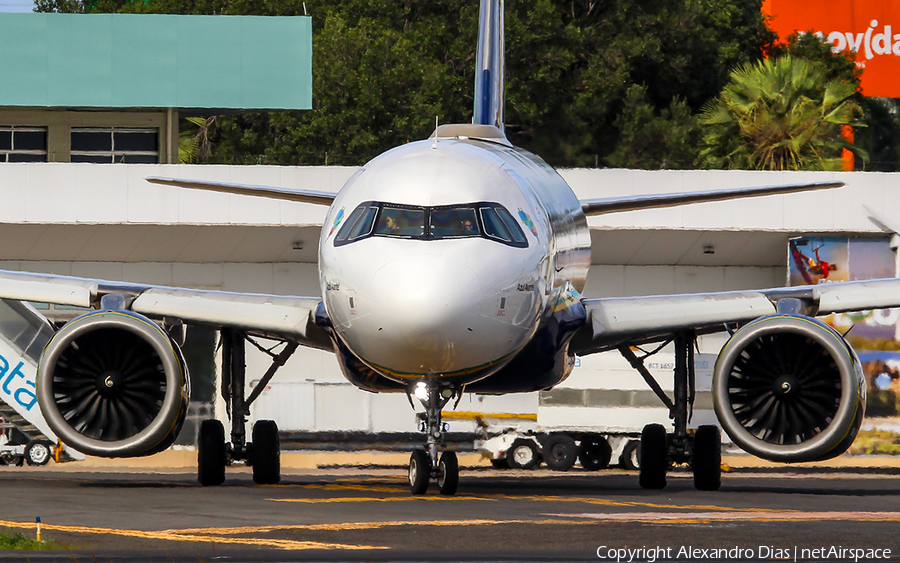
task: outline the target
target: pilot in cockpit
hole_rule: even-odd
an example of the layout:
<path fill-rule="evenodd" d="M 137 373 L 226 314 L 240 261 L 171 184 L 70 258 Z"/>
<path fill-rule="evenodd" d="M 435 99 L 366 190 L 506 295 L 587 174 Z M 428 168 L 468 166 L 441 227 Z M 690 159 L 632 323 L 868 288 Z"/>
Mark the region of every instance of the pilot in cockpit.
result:
<path fill-rule="evenodd" d="M 379 234 L 398 234 L 400 230 L 400 227 L 396 220 L 393 216 L 387 216 L 385 222 L 379 230 Z"/>

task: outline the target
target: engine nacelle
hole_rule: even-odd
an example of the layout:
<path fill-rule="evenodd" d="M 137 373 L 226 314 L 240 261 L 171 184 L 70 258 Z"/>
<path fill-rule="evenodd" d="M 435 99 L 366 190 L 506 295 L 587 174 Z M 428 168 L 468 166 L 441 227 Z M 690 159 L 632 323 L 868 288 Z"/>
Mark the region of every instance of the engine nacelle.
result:
<path fill-rule="evenodd" d="M 86 454 L 104 457 L 131 457 L 157 453 L 173 443 L 183 423 L 189 402 L 189 387 L 187 369 L 180 349 L 160 327 L 148 319 L 133 312 L 104 310 L 87 314 L 72 320 L 56 333 L 45 348 L 38 367 L 37 390 L 39 405 L 48 424 L 64 443 Z"/>
<path fill-rule="evenodd" d="M 723 348 L 717 360 L 713 380 L 713 400 L 716 413 L 722 426 L 733 442 L 749 453 L 768 460 L 784 462 L 801 462 L 829 459 L 843 453 L 855 439 L 864 415 L 866 396 L 866 383 L 858 357 L 842 336 L 829 326 L 813 318 L 788 315 L 773 315 L 755 320 L 737 331 Z"/>

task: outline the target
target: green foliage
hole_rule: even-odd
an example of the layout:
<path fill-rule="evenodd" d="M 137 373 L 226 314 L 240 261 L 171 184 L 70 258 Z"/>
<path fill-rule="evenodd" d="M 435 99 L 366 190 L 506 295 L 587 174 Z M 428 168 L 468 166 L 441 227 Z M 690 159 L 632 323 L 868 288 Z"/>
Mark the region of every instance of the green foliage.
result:
<path fill-rule="evenodd" d="M 669 107 L 658 111 L 649 101 L 646 89 L 640 85 L 633 85 L 626 93 L 623 110 L 615 120 L 614 126 L 620 133 L 620 137 L 612 154 L 606 160 L 612 167 L 646 169 L 687 169 L 693 166 L 700 137 L 700 126 L 685 102 L 679 99 L 673 100 Z"/>
<path fill-rule="evenodd" d="M 788 36 L 784 43 L 775 44 L 769 49 L 767 54 L 768 58 L 779 58 L 785 56 L 789 56 L 822 63 L 825 67 L 825 81 L 839 81 L 852 84 L 858 89 L 863 70 L 856 66 L 853 54 L 848 51 L 834 53 L 831 48 L 831 43 L 821 41 L 815 34 L 807 32 L 802 34 L 794 33 Z"/>
<path fill-rule="evenodd" d="M 855 144 L 868 154 L 868 158 L 857 158 L 856 169 L 870 171 L 895 172 L 900 171 L 900 100 L 888 98 L 869 98 L 860 96 L 859 103 L 865 113 L 866 119 L 866 128 L 855 130 Z"/>
<path fill-rule="evenodd" d="M 571 166 L 622 165 L 626 162 L 651 168 L 672 167 L 689 160 L 683 153 L 695 154 L 696 147 L 675 147 L 669 141 L 654 142 L 651 134 L 636 130 L 645 122 L 671 131 L 685 123 L 679 105 L 696 112 L 705 101 L 718 94 L 727 79 L 727 70 L 743 62 L 759 59 L 762 48 L 772 41 L 771 33 L 764 27 L 758 2 L 738 2 L 727 0 L 652 0 L 641 2 L 615 0 L 608 2 L 539 2 L 534 6 L 519 2 L 507 6 L 508 52 L 508 85 L 507 122 L 511 141 L 545 157 L 551 164 Z M 653 107 L 653 116 L 632 113 L 646 108 L 645 103 Z M 527 10 L 534 20 L 519 12 Z"/>
<path fill-rule="evenodd" d="M 884 430 L 861 430 L 849 451 L 849 453 L 857 455 L 900 455 L 900 434 Z"/>
<path fill-rule="evenodd" d="M 775 170 L 839 170 L 841 165 L 841 150 L 849 145 L 841 138 L 841 125 L 861 125 L 862 109 L 852 98 L 857 88 L 856 83 L 837 80 L 826 81 L 828 69 L 822 62 L 787 55 L 779 58 L 763 60 L 755 64 L 745 64 L 732 72 L 730 81 L 718 98 L 705 107 L 700 117 L 701 123 L 706 126 L 701 161 L 709 167 Z"/>
<path fill-rule="evenodd" d="M 34 539 L 27 537 L 21 532 L 10 532 L 6 533 L 0 533 L 0 550 L 34 550 L 57 549 L 64 549 L 64 547 L 51 540 L 47 540 L 39 542 Z"/>
<path fill-rule="evenodd" d="M 856 350 L 863 350 L 900 351 L 900 341 L 893 339 L 874 339 L 866 337 L 856 336 L 851 333 L 846 339 L 849 344 Z"/>

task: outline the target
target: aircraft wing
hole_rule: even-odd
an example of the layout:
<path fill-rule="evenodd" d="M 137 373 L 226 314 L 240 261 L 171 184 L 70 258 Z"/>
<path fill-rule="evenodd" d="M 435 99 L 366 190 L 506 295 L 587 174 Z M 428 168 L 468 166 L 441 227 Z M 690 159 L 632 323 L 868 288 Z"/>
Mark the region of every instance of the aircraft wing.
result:
<path fill-rule="evenodd" d="M 183 322 L 237 328 L 260 335 L 270 335 L 315 348 L 331 349 L 330 342 L 325 332 L 315 324 L 315 312 L 322 299 L 318 297 L 301 297 L 238 293 L 145 285 L 42 274 L 26 273 L 0 270 L 0 298 L 41 302 L 84 307 L 99 306 L 102 296 L 110 294 L 122 294 L 130 305 L 126 308 L 154 319 L 179 319 Z"/>
<path fill-rule="evenodd" d="M 762 316 L 775 313 L 778 300 L 784 298 L 798 298 L 808 307 L 809 316 L 900 306 L 900 279 L 883 279 L 763 290 L 619 298 L 582 299 L 588 315 L 588 322 L 576 334 L 570 346 L 570 352 L 582 355 L 613 349 L 623 344 L 634 344 L 664 339 L 676 331 L 692 329 L 701 332 L 715 332 L 724 330 L 726 325 L 746 322 Z"/>
<path fill-rule="evenodd" d="M 720 201 L 741 198 L 792 193 L 812 190 L 836 188 L 844 186 L 844 182 L 819 182 L 814 183 L 750 187 L 705 191 L 638 195 L 584 200 L 580 202 L 585 215 L 598 215 L 617 212 L 656 208 L 670 207 L 694 203 Z"/>
<path fill-rule="evenodd" d="M 290 201 L 302 202 L 325 205 L 330 205 L 337 195 L 331 192 L 252 185 L 193 180 L 159 177 L 147 177 L 147 181 L 152 183 L 187 188 L 244 195 L 259 196 Z"/>

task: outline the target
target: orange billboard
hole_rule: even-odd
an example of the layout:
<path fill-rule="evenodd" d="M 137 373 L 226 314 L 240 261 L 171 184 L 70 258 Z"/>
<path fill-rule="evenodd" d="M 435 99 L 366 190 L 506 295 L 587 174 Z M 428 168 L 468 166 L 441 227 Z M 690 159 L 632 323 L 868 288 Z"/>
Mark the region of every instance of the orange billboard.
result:
<path fill-rule="evenodd" d="M 831 44 L 834 52 L 848 51 L 854 53 L 857 66 L 863 69 L 861 84 L 865 96 L 882 97 L 900 97 L 900 2 L 889 0 L 764 0 L 763 12 L 771 17 L 769 25 L 783 39 L 795 31 L 803 32 L 812 31 L 823 40 Z"/>

